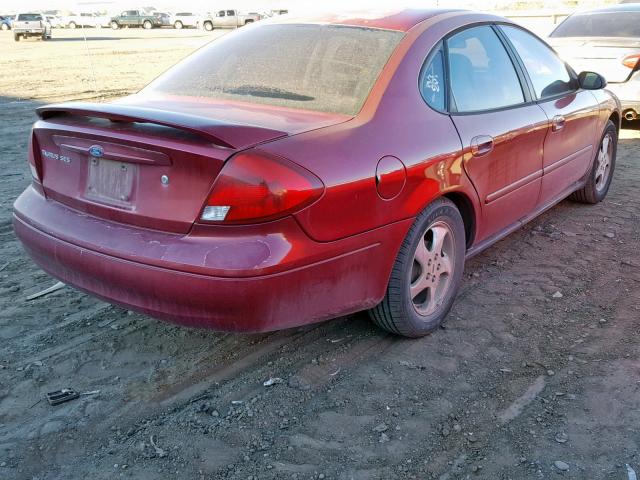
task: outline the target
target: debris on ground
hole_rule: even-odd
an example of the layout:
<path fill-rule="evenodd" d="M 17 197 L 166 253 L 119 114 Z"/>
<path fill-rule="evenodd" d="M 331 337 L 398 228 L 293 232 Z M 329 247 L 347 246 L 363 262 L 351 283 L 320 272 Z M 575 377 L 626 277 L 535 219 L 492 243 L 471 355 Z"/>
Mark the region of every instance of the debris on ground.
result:
<path fill-rule="evenodd" d="M 158 457 L 162 458 L 167 456 L 167 452 L 156 444 L 154 439 L 154 435 L 150 435 L 150 443 L 153 448 L 154 448 L 155 452 L 158 456 Z"/>
<path fill-rule="evenodd" d="M 57 283 L 50 287 L 46 289 L 31 295 L 27 296 L 26 299 L 28 301 L 40 298 L 56 291 L 60 290 L 66 286 L 63 282 L 57 282 Z"/>
<path fill-rule="evenodd" d="M 263 386 L 267 387 L 282 383 L 283 383 L 283 379 L 278 377 L 272 377 L 267 380 L 263 382 Z"/>

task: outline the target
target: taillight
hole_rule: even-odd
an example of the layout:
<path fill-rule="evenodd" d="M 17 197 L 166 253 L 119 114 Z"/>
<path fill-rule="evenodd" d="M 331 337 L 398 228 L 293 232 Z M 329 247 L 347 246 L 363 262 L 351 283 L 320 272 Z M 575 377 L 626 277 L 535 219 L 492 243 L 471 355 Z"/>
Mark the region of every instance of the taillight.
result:
<path fill-rule="evenodd" d="M 640 59 L 640 53 L 636 53 L 625 56 L 622 60 L 622 64 L 627 67 L 631 69 L 635 69 Z"/>
<path fill-rule="evenodd" d="M 226 163 L 215 182 L 201 215 L 201 221 L 224 223 L 245 223 L 266 221 L 281 217 L 308 206 L 320 197 L 324 189 L 322 182 L 313 174 L 300 166 L 281 158 L 275 158 L 262 153 L 248 151 L 237 155 Z"/>
<path fill-rule="evenodd" d="M 33 181 L 41 184 L 41 177 L 39 169 L 37 160 L 35 156 L 37 154 L 39 154 L 35 136 L 32 129 L 30 136 L 30 139 L 28 143 L 28 162 L 30 169 Z"/>

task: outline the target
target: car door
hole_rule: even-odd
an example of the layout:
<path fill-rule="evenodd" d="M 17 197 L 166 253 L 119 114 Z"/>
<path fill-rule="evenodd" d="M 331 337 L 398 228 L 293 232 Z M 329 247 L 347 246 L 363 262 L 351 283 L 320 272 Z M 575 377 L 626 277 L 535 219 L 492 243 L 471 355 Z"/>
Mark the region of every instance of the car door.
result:
<path fill-rule="evenodd" d="M 137 11 L 126 11 L 125 14 L 124 21 L 124 25 L 129 26 L 137 26 L 139 22 L 139 12 Z"/>
<path fill-rule="evenodd" d="M 529 91 L 519 66 L 515 62 L 492 25 L 472 26 L 445 39 L 444 46 L 448 64 L 449 109 L 463 146 L 464 167 L 476 190 L 482 206 L 483 221 L 477 233 L 478 241 L 498 236 L 519 225 L 519 220 L 534 212 L 538 199 L 542 174 L 542 149 L 548 122 L 544 112 L 531 100 Z"/>
<path fill-rule="evenodd" d="M 226 13 L 226 25 L 230 27 L 234 27 L 238 26 L 238 24 L 237 11 L 233 10 L 227 10 Z"/>
<path fill-rule="evenodd" d="M 540 198 L 540 204 L 546 205 L 557 201 L 571 193 L 590 169 L 599 140 L 596 130 L 599 114 L 599 109 L 594 95 L 589 91 L 580 89 L 575 75 L 548 45 L 530 33 L 516 26 L 503 25 L 499 27 L 513 47 L 528 76 L 528 80 L 539 106 L 545 113 L 551 125 L 544 143 L 543 164 L 543 174 Z"/>

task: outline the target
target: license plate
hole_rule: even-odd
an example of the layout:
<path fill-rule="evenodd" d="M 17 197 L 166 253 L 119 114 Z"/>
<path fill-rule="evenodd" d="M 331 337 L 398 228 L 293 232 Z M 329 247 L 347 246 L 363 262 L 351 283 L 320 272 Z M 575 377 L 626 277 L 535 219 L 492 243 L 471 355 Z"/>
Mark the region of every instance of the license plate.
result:
<path fill-rule="evenodd" d="M 111 205 L 123 208 L 132 208 L 134 191 L 138 174 L 138 166 L 133 164 L 89 157 L 86 197 L 94 201 Z"/>

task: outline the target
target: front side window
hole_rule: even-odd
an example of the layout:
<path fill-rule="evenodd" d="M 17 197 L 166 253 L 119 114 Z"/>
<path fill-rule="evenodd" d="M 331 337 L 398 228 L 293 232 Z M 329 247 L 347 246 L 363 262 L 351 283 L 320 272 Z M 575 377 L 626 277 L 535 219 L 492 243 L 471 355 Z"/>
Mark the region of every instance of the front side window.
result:
<path fill-rule="evenodd" d="M 235 16 L 235 11 L 233 10 L 227 10 L 227 16 Z"/>
<path fill-rule="evenodd" d="M 523 103 L 525 99 L 519 79 L 513 64 L 501 41 L 490 26 L 481 26 L 468 29 L 454 35 L 447 40 L 449 71 L 452 107 L 459 112 L 468 112 L 494 109 Z"/>
<path fill-rule="evenodd" d="M 446 104 L 446 87 L 444 73 L 444 54 L 441 44 L 433 52 L 427 60 L 421 72 L 419 82 L 421 94 L 427 103 L 433 108 L 440 111 L 445 110 Z"/>
<path fill-rule="evenodd" d="M 225 17 L 225 11 L 219 11 L 218 13 L 218 17 Z"/>
<path fill-rule="evenodd" d="M 513 45 L 518 55 L 522 60 L 532 82 L 537 98 L 543 99 L 574 91 L 577 87 L 576 82 L 569 72 L 565 64 L 547 45 L 524 30 L 513 26 L 499 26 Z"/>
<path fill-rule="evenodd" d="M 354 115 L 359 112 L 383 68 L 404 34 L 397 31 L 359 27 L 311 24 L 274 24 L 239 30 L 223 37 L 202 48 L 152 83 L 143 92 L 194 97 L 204 97 L 350 115 Z"/>

